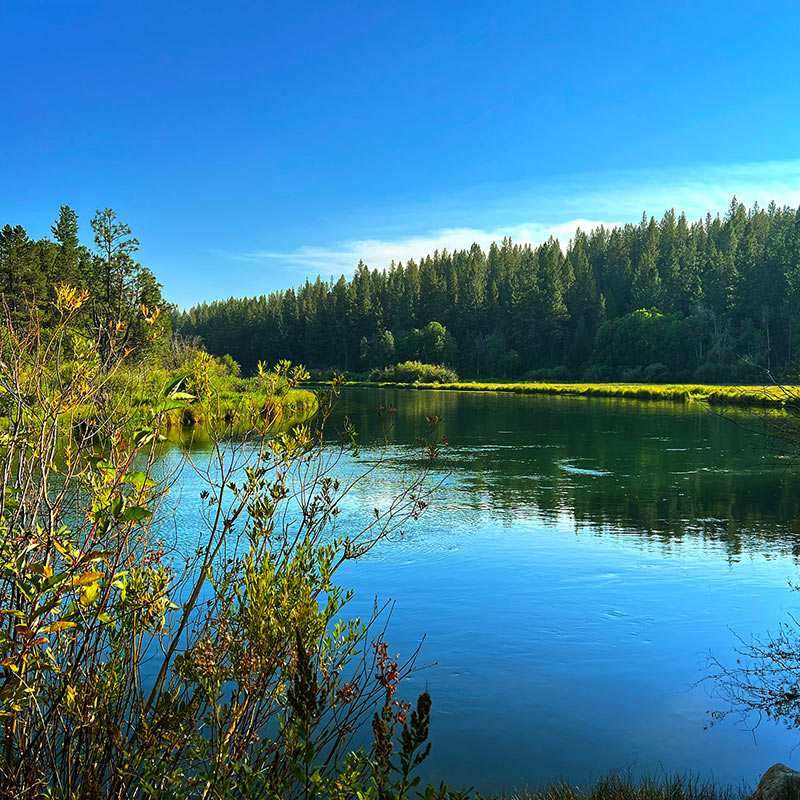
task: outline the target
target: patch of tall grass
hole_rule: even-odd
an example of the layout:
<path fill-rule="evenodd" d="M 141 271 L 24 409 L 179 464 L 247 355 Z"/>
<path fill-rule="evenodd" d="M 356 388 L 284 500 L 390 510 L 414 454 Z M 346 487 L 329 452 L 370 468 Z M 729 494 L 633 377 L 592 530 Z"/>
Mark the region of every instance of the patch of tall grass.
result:
<path fill-rule="evenodd" d="M 660 779 L 646 778 L 636 781 L 628 776 L 610 775 L 599 780 L 588 788 L 578 787 L 565 783 L 551 784 L 536 790 L 518 792 L 512 795 L 513 800 L 743 800 L 751 794 L 743 787 L 723 787 L 694 778 L 679 775 Z"/>
<path fill-rule="evenodd" d="M 281 426 L 305 421 L 315 414 L 318 408 L 317 395 L 312 391 L 301 389 L 288 389 L 279 397 L 271 397 L 264 391 L 230 392 L 220 392 L 205 399 L 187 403 L 183 406 L 166 411 L 163 416 L 163 423 L 166 428 L 181 428 L 220 423 L 229 423 L 236 420 L 245 425 L 256 424 L 267 412 L 267 408 L 274 416 L 276 408 L 280 418 L 272 421 Z M 109 411 L 92 404 L 85 404 L 71 412 L 72 423 L 82 429 L 91 430 L 98 415 Z M 134 406 L 146 407 L 148 401 L 144 398 L 136 398 Z M 4 423 L 4 418 L 0 416 L 0 423 Z"/>
<path fill-rule="evenodd" d="M 779 408 L 800 405 L 800 386 L 732 386 L 684 384 L 594 383 L 540 383 L 470 382 L 435 383 L 419 382 L 410 384 L 413 388 L 423 390 L 445 390 L 483 392 L 507 392 L 511 393 L 609 397 L 649 400 L 664 400 L 680 402 L 702 402 L 714 405 L 734 405 Z M 406 386 L 410 385 L 394 381 L 384 381 L 377 384 L 381 386 Z"/>
<path fill-rule="evenodd" d="M 279 398 L 269 399 L 265 392 L 224 392 L 203 402 L 187 404 L 181 408 L 172 410 L 165 415 L 166 427 L 183 427 L 220 422 L 228 422 L 238 419 L 251 424 L 265 414 L 267 409 L 279 408 L 282 422 L 298 422 L 306 419 L 315 413 L 318 407 L 317 397 L 313 392 L 300 389 L 289 389 Z"/>

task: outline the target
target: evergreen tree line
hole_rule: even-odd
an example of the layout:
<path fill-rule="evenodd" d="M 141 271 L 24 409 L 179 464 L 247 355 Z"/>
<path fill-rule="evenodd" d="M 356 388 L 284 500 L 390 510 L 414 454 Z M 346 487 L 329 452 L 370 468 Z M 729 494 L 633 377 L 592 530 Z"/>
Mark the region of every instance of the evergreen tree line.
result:
<path fill-rule="evenodd" d="M 82 323 L 97 341 L 101 357 L 107 361 L 114 351 L 127 351 L 136 359 L 164 351 L 170 338 L 170 308 L 162 297 L 161 287 L 151 271 L 134 259 L 139 243 L 128 226 L 118 220 L 114 211 L 108 208 L 96 212 L 90 223 L 93 234 L 93 248 L 82 245 L 79 240 L 78 215 L 68 206 L 61 206 L 58 218 L 51 228 L 52 238 L 31 239 L 22 225 L 5 224 L 0 230 L 0 295 L 15 319 L 26 318 L 33 312 L 39 324 L 47 326 L 56 310 L 56 289 L 61 283 L 89 293 L 82 310 Z"/>
<path fill-rule="evenodd" d="M 352 279 L 306 281 L 303 286 L 266 295 L 202 303 L 175 317 L 174 324 L 184 335 L 199 336 L 213 354 L 230 353 L 248 372 L 261 360 L 288 358 L 314 367 L 363 372 L 408 359 L 452 365 L 462 376 L 650 380 L 738 381 L 792 375 L 800 349 L 800 207 L 747 208 L 734 198 L 727 213 L 691 222 L 669 210 L 660 221 L 644 215 L 638 224 L 576 232 L 565 252 L 555 238 L 538 246 L 518 245 L 507 238 L 483 251 L 477 244 L 452 253 L 445 251 L 378 270 L 359 262 Z"/>

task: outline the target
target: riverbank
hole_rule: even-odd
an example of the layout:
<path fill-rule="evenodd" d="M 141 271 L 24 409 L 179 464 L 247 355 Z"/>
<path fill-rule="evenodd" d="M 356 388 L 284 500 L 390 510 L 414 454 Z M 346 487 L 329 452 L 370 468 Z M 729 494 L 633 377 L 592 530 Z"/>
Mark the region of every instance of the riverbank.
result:
<path fill-rule="evenodd" d="M 584 383 L 515 383 L 493 382 L 416 383 L 380 382 L 355 381 L 347 383 L 354 386 L 402 388 L 425 390 L 479 392 L 506 392 L 524 394 L 538 394 L 617 398 L 682 402 L 701 402 L 714 405 L 756 406 L 770 408 L 783 408 L 800 405 L 800 386 L 732 386 L 685 384 Z"/>
<path fill-rule="evenodd" d="M 274 422 L 285 424 L 304 421 L 315 414 L 318 408 L 318 401 L 315 392 L 301 389 L 290 389 L 278 397 L 271 397 L 262 392 L 223 392 L 205 401 L 188 403 L 165 414 L 165 421 L 168 427 L 187 427 L 218 422 L 229 423 L 235 421 L 250 424 L 269 415 L 275 417 Z"/>
<path fill-rule="evenodd" d="M 232 424 L 239 426 L 257 425 L 269 416 L 270 420 L 280 428 L 305 421 L 318 411 L 318 400 L 315 392 L 302 389 L 290 389 L 277 397 L 272 397 L 263 392 L 220 392 L 209 398 L 185 402 L 164 412 L 163 423 L 167 430 L 177 430 L 205 425 Z M 64 416 L 64 423 L 79 430 L 91 429 L 95 425 L 94 421 L 101 412 L 97 405 L 83 405 Z M 120 419 L 130 416 L 131 410 L 119 402 L 118 406 Z M 132 408 L 144 406 L 146 402 L 140 398 L 134 400 Z M 5 417 L 0 417 L 0 425 L 6 425 L 9 420 Z"/>

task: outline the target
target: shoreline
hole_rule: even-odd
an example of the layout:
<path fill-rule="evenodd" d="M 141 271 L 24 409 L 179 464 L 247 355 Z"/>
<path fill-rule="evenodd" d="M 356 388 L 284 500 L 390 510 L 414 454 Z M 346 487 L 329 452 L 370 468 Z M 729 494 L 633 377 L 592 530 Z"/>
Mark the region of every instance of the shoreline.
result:
<path fill-rule="evenodd" d="M 344 385 L 366 388 L 400 388 L 427 391 L 499 392 L 506 393 L 533 394 L 669 401 L 683 403 L 698 402 L 716 405 L 749 406 L 784 409 L 800 405 L 800 386 L 796 385 L 748 385 L 660 384 L 558 382 L 548 383 L 496 382 L 462 381 L 444 384 L 355 381 L 349 381 Z"/>
<path fill-rule="evenodd" d="M 268 399 L 267 395 L 261 392 L 224 392 L 208 400 L 188 404 L 165 414 L 165 423 L 167 428 L 189 428 L 210 423 L 229 423 L 237 417 L 242 417 L 251 422 L 259 417 L 263 417 Z M 314 392 L 307 389 L 290 389 L 283 395 L 276 398 L 281 420 L 286 424 L 305 421 L 314 415 L 318 409 L 318 401 Z"/>

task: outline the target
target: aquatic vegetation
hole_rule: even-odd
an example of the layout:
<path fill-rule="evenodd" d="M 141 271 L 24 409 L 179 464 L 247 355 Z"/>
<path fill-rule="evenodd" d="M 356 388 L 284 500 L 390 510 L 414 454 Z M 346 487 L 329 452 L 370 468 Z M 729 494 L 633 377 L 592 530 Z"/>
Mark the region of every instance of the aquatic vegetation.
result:
<path fill-rule="evenodd" d="M 184 427 L 219 422 L 226 423 L 235 420 L 247 420 L 247 424 L 252 424 L 269 413 L 278 413 L 284 425 L 303 421 L 311 417 L 319 409 L 318 398 L 313 392 L 303 389 L 290 389 L 283 395 L 276 397 L 265 392 L 251 391 L 240 393 L 221 392 L 213 395 L 210 403 L 196 402 L 187 403 L 165 415 L 164 422 L 169 427 Z"/>

